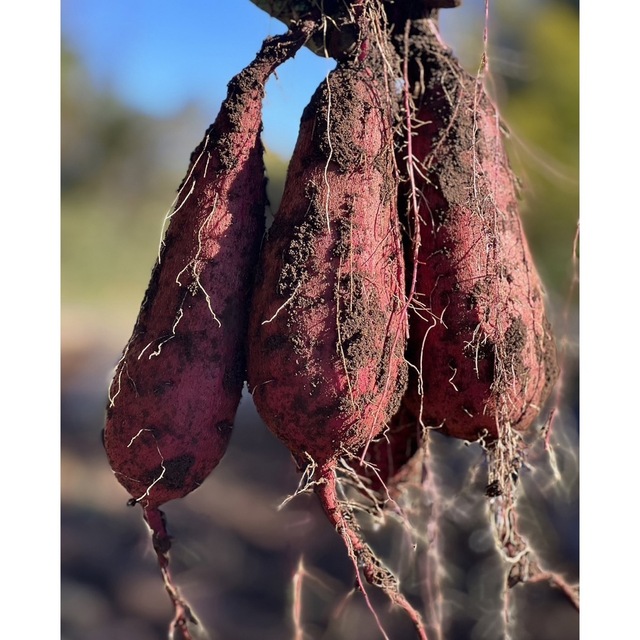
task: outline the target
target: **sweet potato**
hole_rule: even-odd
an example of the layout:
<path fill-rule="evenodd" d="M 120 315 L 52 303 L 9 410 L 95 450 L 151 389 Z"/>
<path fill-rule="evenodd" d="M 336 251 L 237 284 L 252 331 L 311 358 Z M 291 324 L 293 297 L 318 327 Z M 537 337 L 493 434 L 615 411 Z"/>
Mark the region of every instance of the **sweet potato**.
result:
<path fill-rule="evenodd" d="M 329 465 L 346 452 L 353 452 L 377 435 L 398 406 L 406 381 L 406 366 L 403 360 L 406 327 L 401 256 L 391 152 L 386 142 L 390 133 L 373 79 L 362 66 L 342 64 L 318 90 L 303 115 L 298 142 L 291 161 L 282 202 L 266 240 L 257 278 L 250 323 L 248 365 L 249 386 L 259 411 L 269 427 L 304 464 L 311 459 L 319 466 Z"/>
<path fill-rule="evenodd" d="M 318 23 L 304 20 L 293 32 L 266 40 L 254 61 L 229 83 L 228 94 L 217 117 L 192 155 L 189 170 L 180 188 L 142 306 L 131 337 L 118 364 L 110 388 L 103 444 L 115 476 L 132 497 L 130 504 L 140 503 L 152 534 L 153 544 L 176 612 L 171 631 L 188 638 L 187 622 L 195 619 L 173 585 L 167 567 L 170 542 L 160 504 L 186 495 L 201 484 L 225 453 L 245 378 L 245 344 L 251 288 L 264 227 L 266 198 L 261 131 L 261 110 L 265 84 L 272 71 L 300 48 Z"/>
<path fill-rule="evenodd" d="M 406 364 L 403 357 L 407 328 L 403 259 L 397 213 L 397 179 L 393 161 L 392 112 L 381 86 L 382 70 L 371 54 L 365 62 L 344 60 L 320 86 L 302 116 L 298 140 L 290 164 L 281 205 L 264 245 L 257 276 L 250 319 L 248 362 L 248 383 L 258 411 L 271 431 L 290 449 L 300 468 L 306 470 L 328 518 L 344 539 L 353 558 L 361 566 L 368 581 L 383 587 L 418 622 L 419 617 L 397 591 L 394 577 L 382 567 L 354 529 L 353 516 L 338 498 L 336 488 L 336 466 L 339 458 L 353 456 L 377 436 L 397 409 L 406 384 Z"/>
<path fill-rule="evenodd" d="M 185 495 L 200 485 L 225 452 L 245 377 L 244 345 L 251 288 L 263 231 L 266 199 L 261 130 L 261 106 L 265 82 L 276 66 L 292 55 L 308 36 L 308 24 L 303 31 L 267 40 L 254 62 L 229 83 L 229 92 L 216 119 L 193 154 L 187 175 L 182 184 L 133 333 L 125 348 L 110 387 L 104 441 L 109 460 L 117 479 L 137 501 L 150 508 Z"/>
<path fill-rule="evenodd" d="M 408 360 L 414 365 L 408 393 L 408 404 L 425 426 L 437 428 L 448 435 L 469 440 L 498 438 L 505 429 L 527 430 L 538 415 L 557 377 L 555 344 L 545 312 L 544 294 L 519 217 L 516 184 L 501 139 L 501 120 L 481 81 L 467 74 L 438 37 L 432 20 L 415 21 L 411 37 L 409 73 L 413 80 L 415 111 L 412 120 L 411 156 L 415 169 L 411 177 L 416 188 L 405 193 L 406 210 L 414 221 L 411 203 L 415 195 L 418 207 L 420 242 L 410 325 Z"/>
<path fill-rule="evenodd" d="M 365 448 L 360 453 L 351 465 L 366 489 L 371 492 L 376 499 L 384 502 L 389 497 L 393 499 L 397 498 L 402 485 L 414 471 L 414 467 L 411 463 L 419 449 L 421 440 L 421 428 L 417 419 L 403 401 L 399 409 L 390 420 L 388 426 Z"/>

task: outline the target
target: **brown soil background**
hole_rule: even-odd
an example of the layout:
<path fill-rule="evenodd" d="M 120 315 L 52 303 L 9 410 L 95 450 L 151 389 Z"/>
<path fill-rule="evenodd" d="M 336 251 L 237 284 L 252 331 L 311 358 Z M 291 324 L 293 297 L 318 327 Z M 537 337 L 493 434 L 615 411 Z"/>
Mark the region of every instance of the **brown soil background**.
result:
<path fill-rule="evenodd" d="M 352 567 L 339 538 L 326 521 L 314 496 L 298 496 L 279 512 L 276 507 L 295 490 L 299 479 L 287 450 L 273 437 L 258 417 L 249 396 L 243 397 L 229 451 L 213 474 L 190 497 L 165 505 L 170 532 L 174 537 L 171 559 L 175 578 L 213 638 L 228 640 L 280 640 L 292 637 L 292 579 L 301 556 L 311 576 L 303 582 L 302 621 L 309 638 L 328 640 L 374 639 L 379 637 L 361 596 L 351 596 L 339 616 L 337 611 L 353 584 Z M 62 495 L 61 526 L 62 640 L 158 640 L 165 637 L 171 613 L 139 509 L 126 507 L 128 496 L 114 479 L 100 441 L 108 379 L 122 346 L 107 326 L 95 333 L 67 323 L 62 358 Z M 491 596 L 496 577 L 496 558 L 487 538 L 482 479 L 469 484 L 467 472 L 483 458 L 479 447 L 437 437 L 444 496 L 456 496 L 439 529 L 445 542 L 449 580 L 442 596 L 451 607 L 445 640 L 495 640 L 492 630 L 496 612 Z M 521 520 L 553 567 L 576 579 L 578 568 L 577 482 L 571 471 L 575 461 L 559 449 L 559 464 L 566 473 L 563 488 L 545 487 L 550 473 L 542 459 L 539 472 L 521 473 L 532 506 Z M 560 595 L 545 586 L 519 587 L 514 593 L 521 604 L 517 640 L 573 640 L 578 638 L 578 615 Z M 402 585 L 411 597 L 418 594 L 408 569 L 413 564 L 397 525 L 368 536 L 377 552 L 405 580 Z M 556 428 L 568 446 L 577 444 L 576 407 L 569 406 Z M 395 615 L 384 622 L 392 640 L 414 637 L 404 617 Z M 388 605 L 384 597 L 372 591 L 371 596 L 384 620 Z"/>

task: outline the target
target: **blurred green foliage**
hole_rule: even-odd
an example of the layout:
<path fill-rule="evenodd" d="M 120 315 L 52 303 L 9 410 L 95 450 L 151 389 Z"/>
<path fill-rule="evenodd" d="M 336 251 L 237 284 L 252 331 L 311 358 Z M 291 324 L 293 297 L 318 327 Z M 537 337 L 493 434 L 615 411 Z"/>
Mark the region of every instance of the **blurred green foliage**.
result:
<path fill-rule="evenodd" d="M 130 325 L 135 318 L 157 254 L 164 215 L 170 208 L 181 180 L 188 166 L 190 155 L 216 114 L 205 114 L 195 106 L 189 106 L 173 118 L 165 120 L 156 119 L 132 110 L 117 101 L 110 92 L 101 92 L 93 87 L 79 58 L 63 46 L 61 70 L 62 139 L 61 144 L 61 244 L 62 309 L 89 307 L 98 312 L 107 311 Z M 278 205 L 286 171 L 286 161 L 267 151 L 265 158 L 269 177 L 268 192 L 273 209 Z"/>
<path fill-rule="evenodd" d="M 62 218 L 62 307 L 89 307 L 98 312 L 107 312 L 130 326 L 134 320 L 157 253 L 163 217 L 171 205 L 192 151 L 216 114 L 205 114 L 193 104 L 169 120 L 157 120 L 121 105 L 108 90 L 100 91 L 92 85 L 79 58 L 63 46 L 61 99 L 62 115 Z M 549 290 L 565 298 L 573 272 L 572 249 L 578 217 L 578 11 L 566 3 L 542 2 L 528 5 L 527 11 L 517 11 L 507 3 L 498 4 L 490 33 L 490 58 L 491 80 L 504 117 L 512 133 L 509 144 L 515 171 L 523 180 L 523 214 L 532 249 Z M 266 160 L 272 209 L 277 208 L 286 172 L 286 160 L 267 152 Z M 474 35 L 470 47 L 459 52 L 463 62 L 482 47 L 482 40 Z M 476 33 L 478 25 L 470 25 L 470 33 Z"/>
<path fill-rule="evenodd" d="M 497 103 L 509 133 L 506 141 L 513 169 L 521 185 L 522 217 L 534 258 L 549 292 L 561 305 L 565 303 L 574 275 L 573 247 L 579 218 L 579 24 L 578 3 L 571 0 L 499 0 L 492 2 L 488 27 L 488 47 L 489 71 L 486 84 Z M 474 21 L 465 24 L 465 33 L 453 33 L 455 50 L 466 69 L 473 74 L 478 73 L 483 49 L 484 15 L 477 13 Z"/>
<path fill-rule="evenodd" d="M 543 277 L 550 287 L 560 292 L 566 291 L 573 275 L 572 248 L 577 229 L 579 198 L 579 71 L 578 24 L 576 12 L 568 7 L 548 5 L 544 8 L 526 28 L 520 26 L 520 32 L 524 45 L 529 52 L 531 80 L 515 87 L 510 94 L 505 114 L 518 138 L 511 144 L 515 171 L 523 177 L 525 190 L 524 219 L 533 252 L 538 258 Z"/>

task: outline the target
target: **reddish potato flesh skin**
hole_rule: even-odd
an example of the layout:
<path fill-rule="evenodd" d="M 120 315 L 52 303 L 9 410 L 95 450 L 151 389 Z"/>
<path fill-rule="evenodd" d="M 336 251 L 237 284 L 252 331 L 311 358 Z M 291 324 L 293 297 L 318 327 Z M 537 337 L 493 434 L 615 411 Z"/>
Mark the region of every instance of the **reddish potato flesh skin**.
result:
<path fill-rule="evenodd" d="M 134 332 L 113 380 L 104 444 L 118 479 L 135 499 L 141 496 L 153 485 L 146 499 L 152 506 L 186 494 L 200 484 L 221 458 L 227 446 L 243 383 L 242 345 L 252 266 L 264 224 L 264 173 L 260 140 L 260 98 L 249 101 L 231 148 L 243 150 L 238 162 L 241 172 L 229 174 L 215 160 L 217 142 L 225 132 L 220 117 L 208 134 L 210 139 L 181 192 L 196 186 L 184 205 L 173 216 Z M 204 240 L 199 248 L 198 233 Z M 153 484 L 164 472 L 164 479 Z"/>
<path fill-rule="evenodd" d="M 521 432 L 529 428 L 539 413 L 557 377 L 555 346 L 545 312 L 543 291 L 519 218 L 515 182 L 502 144 L 499 120 L 495 107 L 475 78 L 470 77 L 431 34 L 425 34 L 420 54 L 427 71 L 426 89 L 418 101 L 413 142 L 413 155 L 422 166 L 426 179 L 418 177 L 421 225 L 415 302 L 422 308 L 411 313 L 408 359 L 421 369 L 424 394 L 420 395 L 415 373 L 409 385 L 408 404 L 426 426 L 439 428 L 446 434 L 472 441 L 486 434 L 490 439 L 499 437 L 500 430 L 508 426 Z"/>
<path fill-rule="evenodd" d="M 375 472 L 369 465 L 356 463 L 354 466 L 357 473 L 365 482 L 369 489 L 379 494 L 384 498 L 388 492 L 391 497 L 395 497 L 397 488 L 411 471 L 413 467 L 410 463 L 419 449 L 421 440 L 420 427 L 416 418 L 403 401 L 399 409 L 391 419 L 388 426 L 367 448 L 362 450 L 365 462 L 375 466 Z M 357 461 L 362 457 L 358 455 Z"/>
<path fill-rule="evenodd" d="M 254 61 L 229 83 L 229 92 L 213 125 L 192 156 L 190 168 L 181 186 L 157 262 L 132 335 L 119 362 L 109 392 L 104 442 L 109 461 L 120 484 L 148 510 L 173 499 L 182 497 L 200 485 L 223 456 L 228 443 L 245 376 L 244 349 L 252 284 L 264 227 L 266 198 L 262 143 L 260 137 L 262 122 L 261 110 L 265 82 L 276 66 L 295 52 L 302 43 L 284 42 L 286 35 L 267 41 Z"/>
<path fill-rule="evenodd" d="M 329 76 L 330 93 L 323 82 L 303 115 L 298 141 L 289 168 L 282 203 L 262 252 L 250 319 L 248 365 L 249 386 L 258 410 L 270 429 L 287 445 L 301 465 L 312 459 L 321 466 L 348 451 L 353 452 L 379 432 L 397 407 L 406 382 L 406 366 L 403 357 L 406 335 L 406 310 L 403 291 L 404 274 L 397 217 L 390 128 L 377 87 L 364 67 L 344 63 Z M 327 118 L 331 124 L 327 136 Z"/>

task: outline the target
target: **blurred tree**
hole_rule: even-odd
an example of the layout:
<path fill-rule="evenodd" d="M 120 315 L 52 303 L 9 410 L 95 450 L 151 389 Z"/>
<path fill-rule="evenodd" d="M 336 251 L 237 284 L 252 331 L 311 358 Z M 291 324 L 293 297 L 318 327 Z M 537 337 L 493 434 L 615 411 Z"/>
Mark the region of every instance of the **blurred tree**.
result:
<path fill-rule="evenodd" d="M 488 44 L 489 73 L 486 84 L 498 104 L 510 132 L 507 143 L 514 171 L 522 183 L 522 215 L 531 248 L 544 281 L 551 293 L 565 298 L 573 275 L 572 249 L 578 221 L 579 193 L 578 177 L 579 154 L 579 24 L 578 3 L 571 0 L 496 0 L 489 3 Z M 449 36 L 448 41 L 466 69 L 473 74 L 478 72 L 484 45 L 485 12 L 483 0 L 467 0 L 460 8 L 441 12 L 440 18 Z M 465 21 L 459 19 L 465 11 Z"/>
<path fill-rule="evenodd" d="M 131 325 L 136 315 L 157 253 L 163 217 L 170 207 L 188 164 L 191 152 L 216 114 L 205 114 L 196 105 L 189 105 L 173 118 L 163 120 L 144 115 L 123 105 L 109 91 L 99 92 L 92 84 L 79 58 L 63 44 L 61 72 L 62 139 L 61 143 L 62 305 L 91 306 L 95 311 L 108 310 L 115 315 L 124 314 L 123 323 Z M 265 158 L 269 179 L 268 190 L 272 210 L 278 206 L 287 162 L 268 151 Z"/>
<path fill-rule="evenodd" d="M 155 258 L 163 214 L 170 206 L 193 149 L 215 114 L 205 114 L 192 104 L 171 120 L 157 120 L 125 107 L 108 91 L 95 90 L 75 53 L 62 46 L 62 266 L 63 302 L 84 302 L 106 306 L 122 302 L 134 316 Z M 491 17 L 489 38 L 491 79 L 495 94 L 513 134 L 510 149 L 516 172 L 523 180 L 525 223 L 537 261 L 550 289 L 565 292 L 572 273 L 571 250 L 578 213 L 578 16 L 574 3 L 547 0 L 538 2 L 495 3 L 495 16 Z M 481 45 L 482 16 L 474 13 L 480 22 L 464 24 L 464 33 L 456 33 L 455 50 L 471 71 L 477 70 Z M 268 188 L 272 211 L 278 207 L 287 161 L 267 152 Z M 448 11 L 449 16 L 465 8 Z"/>
<path fill-rule="evenodd" d="M 516 172 L 523 177 L 525 190 L 524 222 L 528 232 L 533 252 L 538 258 L 543 276 L 549 287 L 561 293 L 566 292 L 573 273 L 572 256 L 571 252 L 578 219 L 579 196 L 578 179 L 579 153 L 579 28 L 577 12 L 566 4 L 544 3 L 525 28 L 521 23 L 510 26 L 526 52 L 527 74 L 525 81 L 507 80 L 509 95 L 505 110 L 505 116 L 515 134 L 511 147 Z"/>
<path fill-rule="evenodd" d="M 61 145 L 62 299 L 64 303 L 108 304 L 110 292 L 120 297 L 132 287 L 140 294 L 137 278 L 141 258 L 146 263 L 144 279 L 148 278 L 152 246 L 158 241 L 148 242 L 149 208 L 162 198 L 166 208 L 172 196 L 161 184 L 168 172 L 158 151 L 160 123 L 125 108 L 107 92 L 97 92 L 88 79 L 79 59 L 63 46 L 61 73 L 62 140 Z"/>

